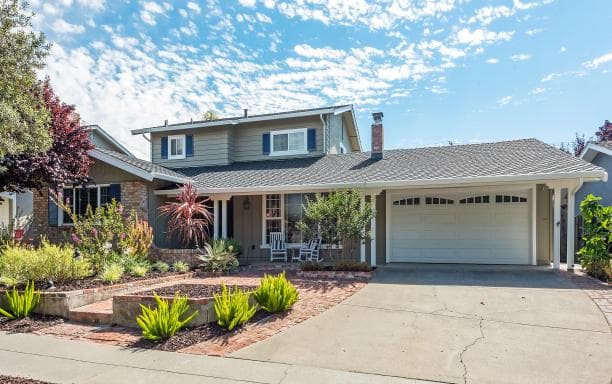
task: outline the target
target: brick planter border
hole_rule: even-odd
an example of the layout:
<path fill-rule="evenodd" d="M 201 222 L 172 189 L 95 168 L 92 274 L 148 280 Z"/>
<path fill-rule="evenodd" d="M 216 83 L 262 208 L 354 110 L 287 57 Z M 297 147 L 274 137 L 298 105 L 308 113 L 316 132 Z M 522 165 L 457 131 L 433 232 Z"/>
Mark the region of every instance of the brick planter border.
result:
<path fill-rule="evenodd" d="M 113 297 L 113 305 L 112 324 L 135 328 L 139 326 L 136 321 L 137 316 L 141 313 L 140 305 L 150 306 L 155 307 L 155 301 L 154 296 L 135 293 L 133 294 L 118 295 Z M 187 302 L 190 307 L 190 313 L 197 309 L 198 315 L 186 326 L 193 327 L 217 321 L 217 317 L 214 309 L 215 297 L 207 297 L 205 298 L 188 298 Z M 171 301 L 174 297 L 166 296 L 160 297 Z M 251 294 L 249 301 L 253 304 L 256 302 Z"/>
<path fill-rule="evenodd" d="M 69 318 L 70 310 L 86 305 L 112 298 L 115 294 L 125 293 L 136 288 L 162 283 L 168 282 L 185 280 L 194 277 L 194 272 L 189 273 L 172 275 L 106 286 L 68 291 L 45 291 L 41 292 L 41 299 L 39 304 L 34 312 L 41 314 L 57 316 Z M 1 299 L 4 300 L 4 295 Z"/>
<path fill-rule="evenodd" d="M 368 272 L 360 271 L 303 271 L 299 270 L 301 271 L 297 271 L 297 276 L 302 278 L 313 279 L 328 279 L 351 280 L 370 280 L 373 275 L 373 271 Z"/>

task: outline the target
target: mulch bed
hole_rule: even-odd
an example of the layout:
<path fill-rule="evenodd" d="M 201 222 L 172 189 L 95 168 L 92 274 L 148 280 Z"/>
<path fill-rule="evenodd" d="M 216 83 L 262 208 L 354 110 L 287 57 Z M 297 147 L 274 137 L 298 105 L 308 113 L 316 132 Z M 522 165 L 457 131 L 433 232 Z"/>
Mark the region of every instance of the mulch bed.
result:
<path fill-rule="evenodd" d="M 85 279 L 62 282 L 54 282 L 55 289 L 52 291 L 56 292 L 77 290 L 95 288 L 106 286 L 126 283 L 157 278 L 174 275 L 176 275 L 176 272 L 148 272 L 145 276 L 141 277 L 130 276 L 126 274 L 119 281 L 112 283 L 107 283 L 96 277 L 93 277 Z M 47 284 L 43 282 L 38 282 L 34 284 L 36 288 L 42 291 L 47 291 Z"/>
<path fill-rule="evenodd" d="M 135 293 L 135 294 L 140 295 L 152 296 L 154 291 L 159 296 L 174 296 L 175 292 L 179 291 L 181 295 L 186 295 L 190 298 L 206 298 L 213 297 L 213 294 L 219 294 L 222 290 L 222 286 L 218 284 L 213 285 L 195 284 L 179 284 Z M 237 287 L 244 290 L 254 290 L 256 286 L 240 285 Z M 229 286 L 231 292 L 234 290 L 234 286 Z"/>
<path fill-rule="evenodd" d="M 37 331 L 49 327 L 63 323 L 64 319 L 54 316 L 45 316 L 37 314 L 32 314 L 27 318 L 11 320 L 5 317 L 0 317 L 0 331 L 19 333 L 28 333 Z"/>
<path fill-rule="evenodd" d="M 25 378 L 15 377 L 0 375 L 0 383 L 5 384 L 52 384 L 48 382 L 46 382 L 40 381 L 32 379 Z"/>
<path fill-rule="evenodd" d="M 129 347 L 159 350 L 174 352 L 199 343 L 210 340 L 227 337 L 231 336 L 241 331 L 241 327 L 235 328 L 233 331 L 229 332 L 219 326 L 215 323 L 210 323 L 191 328 L 186 328 L 178 332 L 172 337 L 165 340 L 153 341 L 141 339 L 130 345 Z M 259 309 L 255 314 L 246 324 L 257 322 L 266 319 L 272 315 L 267 312 Z"/>

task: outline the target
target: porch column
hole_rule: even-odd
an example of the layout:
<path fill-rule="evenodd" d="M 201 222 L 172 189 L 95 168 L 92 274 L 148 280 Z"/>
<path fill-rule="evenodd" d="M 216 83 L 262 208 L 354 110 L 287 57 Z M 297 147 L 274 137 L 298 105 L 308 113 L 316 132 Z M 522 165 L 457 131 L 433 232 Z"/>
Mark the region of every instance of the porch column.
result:
<path fill-rule="evenodd" d="M 228 223 L 227 216 L 227 199 L 223 199 L 222 201 L 221 199 L 221 217 L 222 221 L 221 228 L 221 237 L 225 239 L 226 237 L 227 239 L 227 227 Z"/>
<path fill-rule="evenodd" d="M 214 219 L 213 232 L 213 239 L 218 239 L 219 225 L 219 215 L 218 204 L 218 200 L 213 200 L 213 215 Z"/>
<path fill-rule="evenodd" d="M 574 247 L 575 233 L 575 196 L 576 188 L 568 188 L 567 211 L 567 247 L 566 245 L 567 253 L 567 270 L 574 270 L 574 259 L 575 251 Z"/>
<path fill-rule="evenodd" d="M 360 243 L 360 260 L 361 262 L 365 262 L 366 260 L 366 245 L 365 240 L 361 240 Z M 362 194 L 361 199 L 361 206 L 364 207 L 365 205 L 365 194 Z"/>
<path fill-rule="evenodd" d="M 371 221 L 371 245 L 370 250 L 371 262 L 371 266 L 376 266 L 376 252 L 377 244 L 376 221 L 376 216 L 375 214 Z M 370 201 L 373 207 L 377 206 L 376 205 L 376 200 L 378 193 L 374 193 L 370 195 Z"/>
<path fill-rule="evenodd" d="M 561 236 L 560 232 L 561 226 L 561 187 L 555 185 L 554 190 L 553 202 L 554 206 L 553 235 L 553 269 L 560 269 L 560 242 Z"/>

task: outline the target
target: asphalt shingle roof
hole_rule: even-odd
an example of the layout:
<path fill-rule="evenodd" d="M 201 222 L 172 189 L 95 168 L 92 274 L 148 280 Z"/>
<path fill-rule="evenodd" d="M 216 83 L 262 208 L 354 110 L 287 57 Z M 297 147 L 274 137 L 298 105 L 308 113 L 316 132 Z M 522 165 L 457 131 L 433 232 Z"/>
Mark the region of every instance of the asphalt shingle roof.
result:
<path fill-rule="evenodd" d="M 382 160 L 372 160 L 369 153 L 355 153 L 317 157 L 251 162 L 239 162 L 224 166 L 215 166 L 177 169 L 177 171 L 191 178 L 200 190 L 228 190 L 244 188 L 296 186 L 312 186 L 407 181 L 427 181 L 466 178 L 498 176 L 540 176 L 561 175 L 569 173 L 585 174 L 592 172 L 603 174 L 604 170 L 594 165 L 570 155 L 556 148 L 535 139 L 526 139 L 492 143 L 409 149 L 387 150 Z"/>
<path fill-rule="evenodd" d="M 181 179 L 185 179 L 184 175 L 162 166 L 143 160 L 133 157 L 114 151 L 98 147 L 97 146 L 96 150 L 102 153 L 113 157 L 130 165 L 134 166 L 143 170 L 150 173 L 154 173 Z"/>

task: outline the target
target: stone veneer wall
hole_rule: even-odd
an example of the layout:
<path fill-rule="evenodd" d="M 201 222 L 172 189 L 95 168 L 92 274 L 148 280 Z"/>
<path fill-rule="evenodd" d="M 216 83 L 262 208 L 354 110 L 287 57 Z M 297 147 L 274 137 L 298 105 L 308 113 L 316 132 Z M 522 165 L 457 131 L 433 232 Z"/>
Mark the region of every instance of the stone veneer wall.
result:
<path fill-rule="evenodd" d="M 46 236 L 50 241 L 58 243 L 62 242 L 69 241 L 72 230 L 72 226 L 50 226 L 48 222 L 48 200 L 49 192 L 47 188 L 33 191 L 33 216 L 32 223 L 27 236 L 37 243 L 42 235 Z M 134 208 L 141 219 L 148 220 L 147 187 L 146 182 L 138 181 L 125 181 L 121 183 L 121 201 L 125 208 L 125 212 L 128 213 Z"/>

